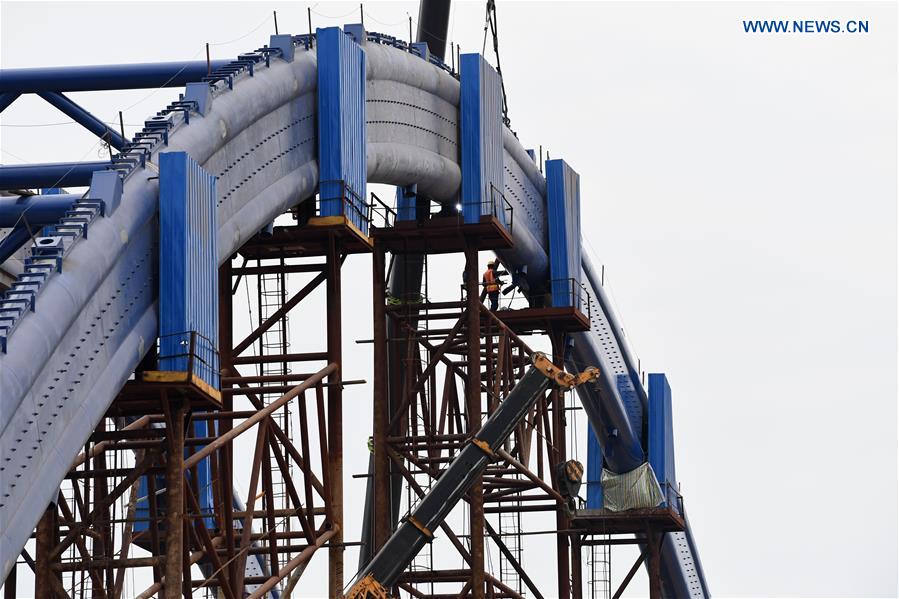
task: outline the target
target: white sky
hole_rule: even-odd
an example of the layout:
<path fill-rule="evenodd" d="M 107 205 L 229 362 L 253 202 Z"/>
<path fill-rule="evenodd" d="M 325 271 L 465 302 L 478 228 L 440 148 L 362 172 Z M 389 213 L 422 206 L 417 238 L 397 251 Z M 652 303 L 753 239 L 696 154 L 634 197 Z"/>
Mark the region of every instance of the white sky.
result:
<path fill-rule="evenodd" d="M 500 46 L 512 124 L 527 148 L 541 145 L 581 173 L 584 240 L 595 261 L 604 263 L 622 319 L 647 371 L 665 371 L 673 388 L 677 470 L 710 588 L 718 596 L 897 596 L 896 329 L 897 72 L 895 3 L 771 3 L 711 2 L 621 3 L 499 2 Z M 274 8 L 282 32 L 305 33 L 307 3 L 23 3 L 3 1 L 0 10 L 0 64 L 3 68 L 201 59 L 205 42 L 213 42 L 213 58 L 229 58 L 267 42 Z M 68 119 L 35 97 L 22 97 L 1 115 L 2 163 L 97 159 L 96 139 L 75 125 L 22 128 L 13 125 L 59 123 Z M 344 268 L 346 372 L 352 378 L 371 378 L 370 347 L 353 343 L 370 336 L 370 273 L 367 259 L 356 257 Z M 172 90 L 70 95 L 104 120 L 113 121 L 124 107 L 128 136 L 178 93 Z M 742 19 L 869 19 L 868 35 L 745 35 Z M 370 385 L 347 392 L 346 472 L 364 472 L 370 421 Z M 367 28 L 408 38 L 407 13 L 417 16 L 418 2 L 365 2 Z M 455 3 L 450 37 L 466 51 L 480 51 L 483 32 L 483 3 Z M 320 2 L 314 6 L 314 27 L 357 22 L 358 3 Z M 525 562 L 538 580 L 549 581 L 547 537 L 532 537 Z M 357 537 L 364 482 L 346 479 L 348 539 Z M 323 555 L 304 581 L 304 594 L 323 595 Z M 303 339 L 297 329 L 319 325 L 292 321 L 296 346 L 323 344 L 312 330 Z M 347 551 L 347 577 L 355 570 L 355 552 Z"/>

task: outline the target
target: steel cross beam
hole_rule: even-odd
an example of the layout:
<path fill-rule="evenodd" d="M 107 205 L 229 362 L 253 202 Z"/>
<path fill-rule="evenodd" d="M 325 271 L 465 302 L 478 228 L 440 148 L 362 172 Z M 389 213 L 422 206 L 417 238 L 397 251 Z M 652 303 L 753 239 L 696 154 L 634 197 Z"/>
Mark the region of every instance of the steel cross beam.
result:
<path fill-rule="evenodd" d="M 61 93 L 49 92 L 39 92 L 38 95 L 52 105 L 118 150 L 122 150 L 128 143 L 125 138 Z"/>
<path fill-rule="evenodd" d="M 111 162 L 103 161 L 24 164 L 0 166 L 0 189 L 6 190 L 63 187 L 74 187 L 89 186 L 94 171 L 103 170 L 111 166 Z"/>
<path fill-rule="evenodd" d="M 0 94 L 0 113 L 6 108 L 19 97 L 20 93 L 16 92 L 4 92 Z"/>
<path fill-rule="evenodd" d="M 214 60 L 208 65 L 206 61 L 195 61 L 58 67 L 7 69 L 0 70 L 0 93 L 71 92 L 155 88 L 164 87 L 183 87 L 187 82 L 196 81 L 207 75 L 209 67 L 214 70 L 229 64 L 230 60 Z"/>

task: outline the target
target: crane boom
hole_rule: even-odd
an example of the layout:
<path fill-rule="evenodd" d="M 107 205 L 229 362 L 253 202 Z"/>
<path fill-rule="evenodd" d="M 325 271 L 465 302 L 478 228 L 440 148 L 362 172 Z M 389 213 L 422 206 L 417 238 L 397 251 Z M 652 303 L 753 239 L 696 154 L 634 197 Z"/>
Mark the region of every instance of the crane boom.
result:
<path fill-rule="evenodd" d="M 356 582 L 347 595 L 350 599 L 378 599 L 389 596 L 388 591 L 418 552 L 433 539 L 433 533 L 482 473 L 490 461 L 497 459 L 496 453 L 515 428 L 550 385 L 554 383 L 567 390 L 599 377 L 599 369 L 589 368 L 579 375 L 570 374 L 552 364 L 544 354 L 538 352 L 532 356 L 532 365 L 471 440 L 453 460 L 411 513 L 403 519 L 400 525 L 375 556 L 360 573 Z"/>

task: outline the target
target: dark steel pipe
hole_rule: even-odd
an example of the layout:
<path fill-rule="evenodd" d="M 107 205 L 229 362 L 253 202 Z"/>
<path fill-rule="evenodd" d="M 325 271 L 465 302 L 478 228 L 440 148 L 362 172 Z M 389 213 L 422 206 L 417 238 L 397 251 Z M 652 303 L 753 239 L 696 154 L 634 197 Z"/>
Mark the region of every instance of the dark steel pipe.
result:
<path fill-rule="evenodd" d="M 199 61 L 77 66 L 73 67 L 56 67 L 9 69 L 0 70 L 0 92 L 30 93 L 45 92 L 64 92 L 180 87 L 191 81 L 198 81 L 207 74 L 207 62 Z M 213 70 L 229 64 L 230 60 L 214 60 L 211 64 Z"/>
<path fill-rule="evenodd" d="M 0 265 L 7 260 L 20 248 L 27 243 L 30 238 L 29 230 L 24 226 L 19 226 L 10 231 L 0 242 Z"/>
<path fill-rule="evenodd" d="M 430 54 L 444 59 L 445 55 L 451 4 L 451 0 L 421 0 L 420 4 L 417 34 L 417 41 L 427 43 Z"/>
<path fill-rule="evenodd" d="M 18 98 L 20 94 L 16 92 L 6 92 L 4 93 L 0 93 L 0 113 L 4 110 L 14 101 Z"/>

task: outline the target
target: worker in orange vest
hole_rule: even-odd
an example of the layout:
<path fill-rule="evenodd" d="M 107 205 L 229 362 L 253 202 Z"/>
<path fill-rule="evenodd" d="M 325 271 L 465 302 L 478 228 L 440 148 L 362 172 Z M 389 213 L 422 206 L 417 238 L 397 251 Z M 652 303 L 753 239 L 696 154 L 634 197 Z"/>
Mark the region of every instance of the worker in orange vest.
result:
<path fill-rule="evenodd" d="M 496 270 L 496 260 L 492 260 L 488 262 L 488 266 L 482 277 L 482 283 L 490 302 L 489 309 L 492 311 L 496 311 L 498 307 L 498 302 L 500 287 L 497 277 Z"/>

